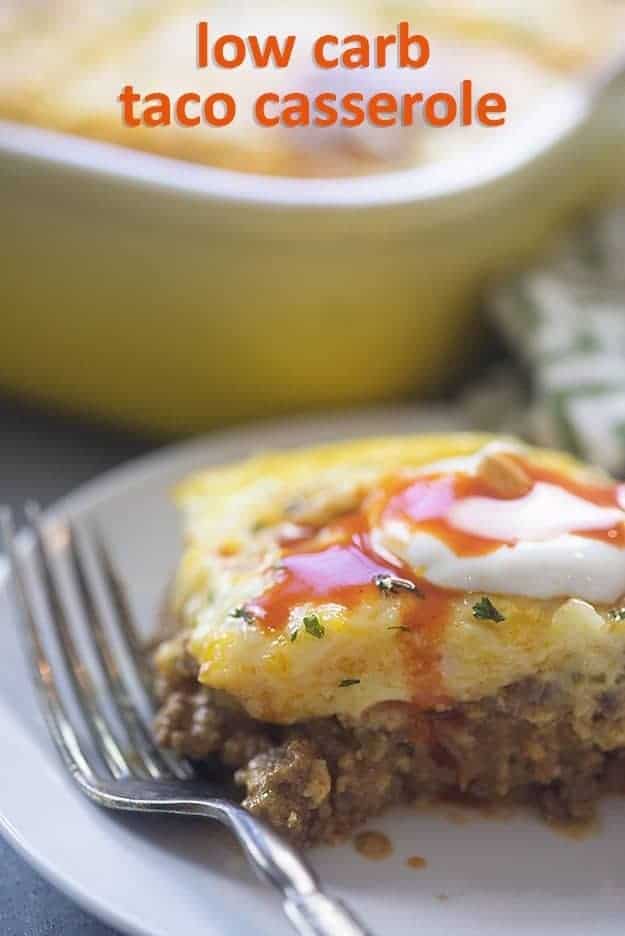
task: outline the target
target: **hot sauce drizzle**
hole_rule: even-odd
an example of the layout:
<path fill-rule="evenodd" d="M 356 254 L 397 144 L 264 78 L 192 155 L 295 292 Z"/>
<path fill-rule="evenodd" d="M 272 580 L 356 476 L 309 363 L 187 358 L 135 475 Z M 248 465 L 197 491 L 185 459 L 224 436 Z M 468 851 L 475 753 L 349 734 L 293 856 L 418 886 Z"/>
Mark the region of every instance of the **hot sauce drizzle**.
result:
<path fill-rule="evenodd" d="M 533 465 L 528 462 L 522 461 L 523 466 L 534 482 L 541 481 L 562 487 L 565 490 L 600 507 L 623 509 L 619 497 L 622 485 L 610 483 L 602 484 L 587 482 L 564 476 L 555 470 Z M 625 524 L 622 523 L 614 527 L 606 529 L 579 531 L 576 535 L 583 536 L 602 541 L 620 548 L 625 547 Z"/>
<path fill-rule="evenodd" d="M 431 534 L 443 542 L 459 557 L 486 555 L 505 545 L 512 546 L 516 541 L 481 537 L 454 528 L 447 520 L 447 515 L 454 502 L 471 497 L 483 497 L 498 500 L 508 499 L 496 496 L 485 481 L 478 475 L 459 474 L 451 476 L 436 476 L 407 480 L 394 488 L 379 512 L 381 519 L 403 519 L 414 528 Z M 619 508 L 619 486 L 612 484 L 601 485 L 573 479 L 554 471 L 531 463 L 517 456 L 511 456 L 518 462 L 532 482 L 532 487 L 539 482 L 549 483 L 597 506 L 607 508 Z M 576 535 L 602 541 L 621 548 L 625 547 L 625 525 L 621 523 L 607 529 L 570 531 Z"/>
<path fill-rule="evenodd" d="M 452 527 L 445 517 L 453 503 L 465 497 L 493 497 L 493 493 L 481 477 L 457 472 L 453 474 L 388 479 L 366 497 L 359 510 L 344 515 L 320 530 L 308 526 L 290 530 L 278 539 L 283 553 L 273 586 L 246 606 L 266 630 L 277 632 L 285 630 L 292 608 L 309 602 L 317 604 L 334 603 L 351 609 L 366 601 L 389 600 L 398 601 L 401 621 L 397 637 L 406 641 L 405 659 L 417 703 L 429 705 L 444 701 L 440 668 L 440 642 L 456 593 L 433 585 L 392 554 L 379 551 L 372 544 L 371 531 L 381 520 L 402 519 L 413 527 L 437 537 L 459 556 L 485 555 L 512 543 L 475 536 Z M 619 507 L 618 486 L 591 484 L 572 479 L 518 458 L 533 485 L 541 480 L 558 486 L 601 507 Z M 374 580 L 377 575 L 397 576 L 414 583 L 419 591 L 382 596 Z M 578 535 L 600 539 L 614 545 L 625 546 L 624 524 L 607 530 L 585 531 Z"/>
<path fill-rule="evenodd" d="M 324 529 L 324 541 L 331 540 L 330 545 L 322 545 L 313 537 L 292 542 L 281 559 L 275 584 L 247 607 L 265 629 L 280 632 L 286 628 L 292 608 L 307 602 L 339 604 L 351 610 L 365 601 L 390 600 L 399 602 L 399 624 L 396 638 L 406 638 L 405 663 L 413 690 L 414 701 L 423 706 L 445 701 L 440 670 L 440 640 L 455 593 L 433 585 L 420 577 L 397 557 L 376 550 L 371 542 L 368 513 L 362 510 L 345 515 Z M 414 583 L 419 591 L 382 596 L 374 580 L 377 575 L 389 575 L 403 578 Z M 410 635 L 419 633 L 418 643 L 410 639 Z"/>
<path fill-rule="evenodd" d="M 259 617 L 268 630 L 282 630 L 287 624 L 292 607 L 308 602 L 331 603 L 352 607 L 368 597 L 373 600 L 379 594 L 373 578 L 378 575 L 400 575 L 414 580 L 411 573 L 396 556 L 378 554 L 371 545 L 366 514 L 360 511 L 347 514 L 324 529 L 324 541 L 318 541 L 318 531 L 311 531 L 307 537 L 283 546 L 283 556 L 279 564 L 276 583 L 249 607 Z"/>

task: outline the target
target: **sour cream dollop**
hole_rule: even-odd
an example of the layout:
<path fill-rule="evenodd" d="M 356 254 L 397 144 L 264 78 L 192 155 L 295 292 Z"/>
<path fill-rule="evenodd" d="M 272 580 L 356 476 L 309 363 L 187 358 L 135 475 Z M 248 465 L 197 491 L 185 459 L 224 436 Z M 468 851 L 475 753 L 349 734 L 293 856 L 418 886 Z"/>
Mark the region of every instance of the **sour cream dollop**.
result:
<path fill-rule="evenodd" d="M 512 499 L 481 496 L 471 496 L 450 499 L 443 518 L 448 528 L 483 541 L 490 540 L 500 543 L 484 554 L 461 554 L 455 551 L 453 541 L 447 542 L 407 516 L 383 514 L 372 536 L 376 547 L 393 553 L 433 585 L 456 590 L 481 591 L 543 599 L 567 597 L 578 598 L 595 603 L 613 603 L 625 593 L 625 548 L 618 542 L 582 535 L 586 532 L 617 530 L 625 523 L 625 511 L 618 506 L 622 501 L 616 488 L 615 506 L 601 506 L 554 483 L 537 481 L 525 496 Z M 474 476 L 487 449 L 478 457 L 456 460 L 444 469 Z"/>

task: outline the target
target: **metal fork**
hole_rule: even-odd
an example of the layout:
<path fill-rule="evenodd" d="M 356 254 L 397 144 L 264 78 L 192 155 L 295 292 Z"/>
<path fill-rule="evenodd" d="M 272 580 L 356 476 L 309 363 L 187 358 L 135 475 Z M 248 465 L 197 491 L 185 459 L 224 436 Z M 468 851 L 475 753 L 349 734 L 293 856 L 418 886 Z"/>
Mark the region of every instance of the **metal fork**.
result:
<path fill-rule="evenodd" d="M 0 508 L 0 527 L 10 561 L 18 604 L 24 623 L 21 634 L 43 716 L 62 761 L 80 790 L 97 805 L 116 810 L 201 816 L 217 820 L 233 831 L 257 875 L 279 891 L 285 913 L 295 930 L 305 936 L 367 936 L 367 931 L 341 902 L 326 895 L 306 861 L 263 822 L 254 817 L 220 789 L 197 778 L 192 765 L 157 748 L 140 705 L 135 705 L 136 691 L 132 676 L 150 692 L 150 678 L 141 656 L 135 630 L 106 552 L 79 526 L 59 519 L 45 525 L 34 505 L 25 508 L 34 541 L 33 562 L 27 560 L 25 544 L 17 543 L 11 511 Z M 58 652 L 58 658 L 86 731 L 87 745 L 64 700 L 65 693 L 53 672 L 53 656 L 48 649 L 51 639 Z M 97 682 L 73 634 L 80 627 L 91 643 L 101 678 Z M 69 559 L 70 575 L 61 576 L 61 558 Z"/>

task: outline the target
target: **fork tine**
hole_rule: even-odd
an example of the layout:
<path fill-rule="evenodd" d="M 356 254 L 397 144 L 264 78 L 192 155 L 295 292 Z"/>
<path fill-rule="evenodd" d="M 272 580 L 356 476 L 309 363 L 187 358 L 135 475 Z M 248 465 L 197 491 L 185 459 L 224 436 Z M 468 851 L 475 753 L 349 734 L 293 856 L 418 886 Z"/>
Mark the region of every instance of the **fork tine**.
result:
<path fill-rule="evenodd" d="M 36 692 L 40 709 L 54 743 L 65 765 L 73 777 L 84 786 L 95 783 L 97 777 L 86 759 L 75 731 L 68 718 L 58 692 L 52 669 L 40 636 L 40 623 L 33 603 L 30 598 L 22 559 L 18 554 L 11 511 L 3 507 L 0 511 L 0 531 L 9 559 L 16 591 L 25 626 L 19 629 L 19 634 Z"/>
<path fill-rule="evenodd" d="M 85 531 L 76 524 L 69 524 L 69 551 L 76 579 L 87 613 L 90 624 L 90 632 L 101 669 L 119 716 L 138 755 L 146 772 L 155 779 L 174 776 L 186 780 L 190 775 L 183 765 L 178 764 L 174 758 L 170 759 L 157 748 L 137 708 L 133 705 L 129 689 L 117 664 L 105 627 L 106 611 L 94 585 L 94 571 L 88 562 L 91 545 Z"/>
<path fill-rule="evenodd" d="M 108 589 L 108 593 L 115 611 L 118 630 L 124 644 L 134 672 L 149 702 L 154 703 L 154 693 L 152 673 L 146 661 L 146 655 L 129 607 L 124 590 L 119 581 L 108 551 L 100 535 L 94 535 L 93 540 L 103 577 Z"/>
<path fill-rule="evenodd" d="M 30 503 L 25 506 L 25 512 L 35 534 L 36 542 L 36 549 L 43 574 L 43 585 L 52 613 L 53 623 L 68 676 L 95 747 L 112 775 L 116 779 L 132 776 L 133 770 L 98 703 L 96 690 L 88 670 L 83 666 L 71 633 L 63 601 L 56 580 L 50 548 L 40 520 L 40 511 L 37 505 Z"/>
<path fill-rule="evenodd" d="M 107 593 L 115 613 L 115 626 L 124 646 L 127 663 L 142 689 L 153 710 L 155 703 L 152 673 L 146 661 L 146 655 L 129 607 L 124 590 L 115 571 L 109 552 L 99 534 L 92 535 L 91 539 L 99 564 L 99 572 L 107 589 Z M 196 775 L 192 765 L 185 759 L 177 757 L 166 751 L 161 751 L 161 757 L 167 764 L 172 772 L 180 779 L 191 779 Z"/>

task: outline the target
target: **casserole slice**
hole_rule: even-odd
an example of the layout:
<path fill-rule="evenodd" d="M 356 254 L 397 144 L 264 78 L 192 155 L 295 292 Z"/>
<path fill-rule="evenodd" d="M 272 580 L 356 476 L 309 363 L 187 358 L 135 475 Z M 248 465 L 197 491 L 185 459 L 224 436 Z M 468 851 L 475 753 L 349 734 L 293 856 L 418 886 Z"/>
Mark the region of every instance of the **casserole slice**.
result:
<path fill-rule="evenodd" d="M 461 434 L 448 436 L 383 438 L 259 456 L 243 463 L 202 473 L 181 484 L 176 496 L 185 514 L 186 542 L 168 606 L 174 630 L 157 646 L 155 661 L 162 707 L 155 723 L 159 742 L 197 760 L 217 756 L 242 786 L 245 805 L 303 844 L 336 840 L 392 804 L 459 795 L 483 802 L 535 802 L 549 819 L 580 820 L 590 816 L 601 791 L 620 789 L 625 775 L 625 487 L 563 455 L 526 447 L 513 440 Z"/>

